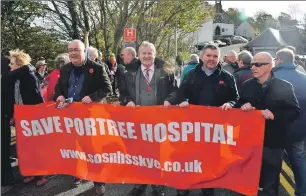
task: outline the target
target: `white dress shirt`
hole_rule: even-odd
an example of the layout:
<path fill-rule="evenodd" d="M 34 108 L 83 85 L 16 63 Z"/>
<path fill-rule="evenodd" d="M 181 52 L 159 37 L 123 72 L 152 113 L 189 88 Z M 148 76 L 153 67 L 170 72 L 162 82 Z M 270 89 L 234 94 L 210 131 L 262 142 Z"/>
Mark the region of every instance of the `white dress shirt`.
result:
<path fill-rule="evenodd" d="M 149 67 L 148 68 L 150 69 L 149 74 L 149 82 L 150 82 L 153 76 L 154 72 L 154 64 Z M 146 77 L 146 74 L 147 70 L 146 72 L 147 67 L 146 67 L 142 65 L 141 64 L 141 69 L 144 76 Z"/>

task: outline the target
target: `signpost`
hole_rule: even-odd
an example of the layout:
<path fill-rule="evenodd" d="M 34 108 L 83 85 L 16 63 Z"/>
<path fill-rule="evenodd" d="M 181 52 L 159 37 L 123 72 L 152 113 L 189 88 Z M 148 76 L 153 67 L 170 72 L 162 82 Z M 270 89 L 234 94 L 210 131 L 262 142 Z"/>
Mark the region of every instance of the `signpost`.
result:
<path fill-rule="evenodd" d="M 134 28 L 125 28 L 124 31 L 124 42 L 135 42 L 136 40 L 136 29 Z"/>
<path fill-rule="evenodd" d="M 136 49 L 136 43 L 134 42 L 125 42 L 124 44 L 124 48 L 129 47 L 134 47 L 132 48 Z"/>
<path fill-rule="evenodd" d="M 136 49 L 136 29 L 134 28 L 125 28 L 124 31 L 124 48 L 128 47 L 132 47 Z"/>

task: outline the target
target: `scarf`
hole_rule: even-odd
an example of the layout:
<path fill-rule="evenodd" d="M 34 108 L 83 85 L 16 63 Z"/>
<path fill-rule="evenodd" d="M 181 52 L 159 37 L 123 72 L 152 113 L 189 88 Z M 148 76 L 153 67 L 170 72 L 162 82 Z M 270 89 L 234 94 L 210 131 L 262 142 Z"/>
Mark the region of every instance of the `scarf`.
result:
<path fill-rule="evenodd" d="M 20 91 L 20 80 L 17 80 L 15 83 L 14 94 L 15 100 L 15 104 L 20 105 L 24 104 L 23 103 L 22 97 Z"/>

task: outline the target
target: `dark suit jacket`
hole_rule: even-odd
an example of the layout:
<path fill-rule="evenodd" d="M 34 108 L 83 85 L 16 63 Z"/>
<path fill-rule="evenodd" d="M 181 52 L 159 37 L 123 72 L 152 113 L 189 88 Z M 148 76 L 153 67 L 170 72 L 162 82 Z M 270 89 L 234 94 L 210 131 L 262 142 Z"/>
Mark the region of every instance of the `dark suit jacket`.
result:
<path fill-rule="evenodd" d="M 263 89 L 261 84 L 259 84 L 255 78 L 250 79 L 244 82 L 242 86 L 241 92 L 241 96 L 239 101 L 239 105 L 241 106 L 246 103 L 250 102 L 249 103 L 258 110 L 263 110 L 267 109 L 271 111 L 274 115 L 274 120 L 265 120 L 265 129 L 264 146 L 270 148 L 285 148 L 287 126 L 292 122 L 297 119 L 300 115 L 300 110 L 299 105 L 294 92 L 293 87 L 289 82 L 280 79 L 272 75 L 271 79 L 268 83 L 267 87 Z"/>
<path fill-rule="evenodd" d="M 164 63 L 165 65 L 165 61 L 161 60 L 162 59 L 155 58 L 155 63 L 154 61 L 155 67 L 154 73 L 157 80 L 157 101 L 158 105 L 163 105 L 164 101 L 168 101 L 172 104 L 175 104 L 176 98 L 177 85 L 176 81 L 174 77 L 174 73 L 165 70 Z M 126 67 L 127 71 L 125 72 L 124 79 L 121 83 L 119 100 L 121 105 L 125 105 L 132 100 L 135 104 L 136 102 L 136 79 L 137 71 L 141 68 L 141 64 L 140 60 L 136 60 L 131 65 L 130 63 L 128 67 Z"/>
<path fill-rule="evenodd" d="M 81 97 L 89 96 L 92 100 L 94 102 L 100 102 L 104 98 L 111 94 L 112 90 L 111 84 L 108 76 L 107 75 L 105 68 L 101 65 L 88 59 L 87 60 L 85 64 L 84 79 L 83 87 L 81 93 Z M 70 75 L 73 64 L 69 63 L 67 64 L 61 68 L 60 77 L 57 84 L 55 88 L 55 93 L 54 100 L 56 100 L 61 95 L 65 97 L 66 98 L 68 98 L 68 94 L 69 80 Z"/>

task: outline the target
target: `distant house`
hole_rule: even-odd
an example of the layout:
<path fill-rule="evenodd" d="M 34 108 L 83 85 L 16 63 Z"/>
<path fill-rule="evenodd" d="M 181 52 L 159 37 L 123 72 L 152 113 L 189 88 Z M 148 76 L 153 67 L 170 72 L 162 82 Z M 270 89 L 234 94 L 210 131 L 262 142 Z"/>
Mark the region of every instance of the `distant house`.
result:
<path fill-rule="evenodd" d="M 230 36 L 234 35 L 234 24 L 217 23 L 214 23 L 213 26 L 214 32 L 214 36 Z"/>
<path fill-rule="evenodd" d="M 280 49 L 288 45 L 294 46 L 296 48 L 297 52 L 297 53 L 301 50 L 302 44 L 301 38 L 299 33 L 296 29 L 286 30 L 277 30 L 272 28 L 268 28 L 263 32 L 251 41 L 245 46 L 247 49 L 251 51 L 255 54 L 259 52 L 264 51 L 268 52 L 273 56 L 275 56 L 276 52 Z"/>
<path fill-rule="evenodd" d="M 183 38 L 184 41 L 188 43 L 189 46 L 193 46 L 198 44 L 200 43 L 213 41 L 213 20 L 210 18 L 208 18 L 199 26 L 197 31 L 189 33 Z"/>
<path fill-rule="evenodd" d="M 236 35 L 242 36 L 248 38 L 253 38 L 255 35 L 255 31 L 253 27 L 247 22 L 249 21 L 243 21 L 237 28 L 235 32 L 235 36 Z"/>

